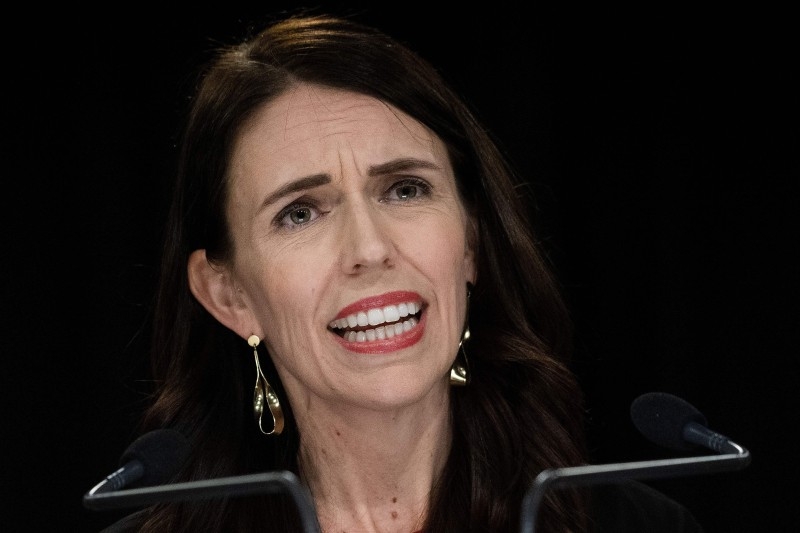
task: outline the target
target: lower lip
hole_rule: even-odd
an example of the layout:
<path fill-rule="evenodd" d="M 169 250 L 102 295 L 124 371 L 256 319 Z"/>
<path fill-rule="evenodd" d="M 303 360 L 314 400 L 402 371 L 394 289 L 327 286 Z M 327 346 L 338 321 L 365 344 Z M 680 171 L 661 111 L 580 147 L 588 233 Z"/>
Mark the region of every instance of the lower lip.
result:
<path fill-rule="evenodd" d="M 361 342 L 353 342 L 349 341 L 335 333 L 331 333 L 339 343 L 347 350 L 358 353 L 385 354 L 407 348 L 419 342 L 423 335 L 425 326 L 427 321 L 427 312 L 423 312 L 419 321 L 415 327 L 408 331 L 387 339 Z"/>

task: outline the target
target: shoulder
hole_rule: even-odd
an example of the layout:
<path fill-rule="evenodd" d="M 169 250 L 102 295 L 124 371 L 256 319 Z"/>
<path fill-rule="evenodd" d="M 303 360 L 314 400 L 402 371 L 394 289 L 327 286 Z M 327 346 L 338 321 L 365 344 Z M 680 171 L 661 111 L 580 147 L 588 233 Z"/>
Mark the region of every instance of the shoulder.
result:
<path fill-rule="evenodd" d="M 592 490 L 592 518 L 595 533 L 641 532 L 656 533 L 703 533 L 703 529 L 687 508 L 664 494 L 645 484 L 637 481 L 594 486 Z"/>

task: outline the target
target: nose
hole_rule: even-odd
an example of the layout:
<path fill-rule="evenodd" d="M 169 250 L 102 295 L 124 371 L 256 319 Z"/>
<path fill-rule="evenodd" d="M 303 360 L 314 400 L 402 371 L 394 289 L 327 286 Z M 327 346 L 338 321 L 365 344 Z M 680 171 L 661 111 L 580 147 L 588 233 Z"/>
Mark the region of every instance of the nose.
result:
<path fill-rule="evenodd" d="M 393 236 L 393 228 L 385 213 L 381 213 L 381 207 L 366 200 L 351 202 L 346 210 L 347 214 L 341 229 L 343 247 L 342 252 L 342 269 L 347 274 L 355 274 L 371 270 L 392 268 L 395 262 L 396 250 Z"/>

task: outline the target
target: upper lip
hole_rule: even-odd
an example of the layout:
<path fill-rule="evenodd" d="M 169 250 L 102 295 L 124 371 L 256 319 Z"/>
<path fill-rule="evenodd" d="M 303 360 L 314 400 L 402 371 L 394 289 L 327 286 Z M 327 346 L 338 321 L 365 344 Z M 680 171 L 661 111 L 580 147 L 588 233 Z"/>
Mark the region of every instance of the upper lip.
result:
<path fill-rule="evenodd" d="M 401 303 L 414 302 L 422 304 L 422 298 L 418 293 L 410 291 L 394 291 L 361 299 L 346 306 L 340 310 L 334 319 L 342 318 L 360 311 L 366 312 L 371 309 L 381 308 L 390 305 L 397 305 Z"/>
<path fill-rule="evenodd" d="M 369 311 L 373 311 L 372 316 L 373 322 L 377 320 L 378 324 L 384 322 L 383 309 L 387 307 L 396 307 L 402 304 L 416 304 L 416 310 L 408 314 L 414 314 L 420 310 L 424 304 L 423 300 L 418 293 L 410 291 L 393 291 L 379 295 L 367 297 L 352 303 L 342 308 L 330 322 L 331 327 L 335 327 L 335 322 L 341 319 L 345 319 L 350 316 L 357 316 L 359 312 L 369 315 Z M 374 311 L 382 311 L 378 314 Z"/>

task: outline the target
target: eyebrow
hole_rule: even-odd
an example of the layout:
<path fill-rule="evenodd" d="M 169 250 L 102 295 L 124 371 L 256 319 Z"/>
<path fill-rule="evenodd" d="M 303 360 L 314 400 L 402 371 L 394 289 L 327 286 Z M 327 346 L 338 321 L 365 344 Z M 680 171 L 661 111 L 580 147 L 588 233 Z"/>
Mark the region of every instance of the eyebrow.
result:
<path fill-rule="evenodd" d="M 301 191 L 317 187 L 331 182 L 331 176 L 323 173 L 306 176 L 290 182 L 280 187 L 266 198 L 262 204 L 263 208 L 277 201 L 281 198 L 290 194 Z"/>
<path fill-rule="evenodd" d="M 300 191 L 311 189 L 319 186 L 331 183 L 332 179 L 330 175 L 325 173 L 308 175 L 283 185 L 266 197 L 262 204 L 262 208 L 274 203 L 284 197 Z M 370 166 L 367 173 L 371 177 L 394 174 L 411 170 L 420 169 L 424 169 L 439 170 L 441 167 L 431 162 L 425 160 L 413 158 L 402 158 L 389 161 L 381 164 Z"/>
<path fill-rule="evenodd" d="M 415 158 L 401 158 L 377 165 L 371 166 L 368 171 L 368 175 L 372 177 L 381 175 L 392 174 L 412 170 L 421 169 L 440 170 L 441 167 L 429 161 Z"/>

